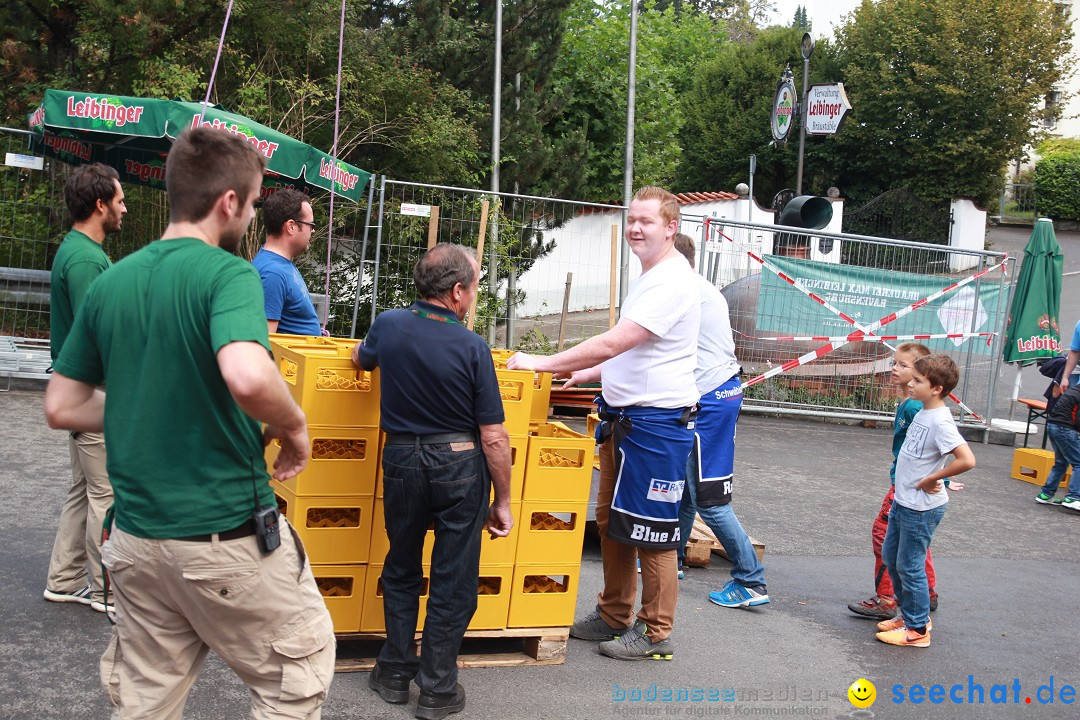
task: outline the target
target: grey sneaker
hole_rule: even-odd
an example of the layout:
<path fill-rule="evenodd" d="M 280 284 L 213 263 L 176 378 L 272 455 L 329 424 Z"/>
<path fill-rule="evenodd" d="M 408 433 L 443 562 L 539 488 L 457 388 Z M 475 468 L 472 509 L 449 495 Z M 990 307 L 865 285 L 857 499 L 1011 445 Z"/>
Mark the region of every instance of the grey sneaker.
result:
<path fill-rule="evenodd" d="M 615 639 L 600 643 L 599 648 L 600 652 L 609 657 L 622 660 L 671 660 L 673 656 L 673 645 L 669 638 L 656 643 L 651 642 L 646 634 L 647 628 L 646 624 L 639 620 L 634 627 Z"/>
<path fill-rule="evenodd" d="M 1078 511 L 1080 511 L 1080 498 L 1070 497 L 1066 497 L 1061 504 L 1062 507 Z"/>
<path fill-rule="evenodd" d="M 569 635 L 579 639 L 595 641 L 603 641 L 612 640 L 631 630 L 633 628 L 616 628 L 609 625 L 603 620 L 598 608 L 581 620 L 574 622 L 569 631 Z"/>

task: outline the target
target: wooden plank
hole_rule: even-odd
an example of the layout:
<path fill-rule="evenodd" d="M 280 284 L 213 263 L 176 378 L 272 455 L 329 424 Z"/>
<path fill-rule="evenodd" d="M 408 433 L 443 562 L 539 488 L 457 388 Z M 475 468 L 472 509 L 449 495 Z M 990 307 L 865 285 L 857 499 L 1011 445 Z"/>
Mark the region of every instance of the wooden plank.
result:
<path fill-rule="evenodd" d="M 490 204 L 489 200 L 485 198 L 482 202 L 481 209 L 481 216 L 478 237 L 478 243 L 476 252 L 478 265 L 482 275 L 483 259 L 483 254 Z M 474 297 L 470 306 L 468 316 L 467 327 L 470 331 L 474 329 L 475 314 L 479 293 Z M 497 268 L 489 268 L 489 272 L 496 272 Z"/>
<path fill-rule="evenodd" d="M 467 631 L 457 663 L 458 668 L 526 666 L 564 664 L 568 640 L 568 628 L 513 628 L 501 630 Z M 374 668 L 376 656 L 386 635 L 375 633 L 338 634 L 338 653 L 335 672 L 366 672 Z M 418 632 L 414 641 L 418 654 L 420 636 Z M 505 651 L 498 651 L 494 646 L 505 645 Z M 470 646 L 477 648 L 478 652 L 469 652 Z M 366 644 L 363 648 L 356 646 Z"/>
<path fill-rule="evenodd" d="M 618 264 L 618 244 L 619 226 L 612 224 L 611 231 L 610 274 L 609 285 L 609 329 L 613 327 L 616 323 L 616 275 Z"/>
<path fill-rule="evenodd" d="M 429 224 L 427 240 L 427 249 L 430 250 L 437 244 L 438 232 L 438 226 L 440 210 L 440 206 L 431 206 L 431 213 L 429 219 Z"/>

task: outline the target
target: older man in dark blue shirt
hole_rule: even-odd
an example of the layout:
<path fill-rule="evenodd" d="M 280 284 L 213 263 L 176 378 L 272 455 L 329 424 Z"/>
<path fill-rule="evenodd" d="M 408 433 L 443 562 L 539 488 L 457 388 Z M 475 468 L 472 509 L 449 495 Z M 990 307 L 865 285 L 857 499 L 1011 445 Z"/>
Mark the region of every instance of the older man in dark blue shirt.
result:
<path fill-rule="evenodd" d="M 412 678 L 421 689 L 414 716 L 436 720 L 465 707 L 465 694 L 457 679 L 457 654 L 466 629 L 476 609 L 481 532 L 485 522 L 492 537 L 506 537 L 514 524 L 510 509 L 510 454 L 501 398 L 490 350 L 483 339 L 460 324 L 478 292 L 479 267 L 472 250 L 456 244 L 439 244 L 425 254 L 414 268 L 414 281 L 422 299 L 406 309 L 380 313 L 363 342 L 354 350 L 354 363 L 368 370 L 381 368 L 381 426 L 387 437 L 383 454 L 385 523 L 390 543 L 382 575 L 387 638 L 368 683 L 387 703 L 406 703 Z M 422 552 L 426 529 L 434 522 L 435 532 L 428 603 L 419 659 L 412 651 L 423 579 Z M 492 485 L 495 499 L 488 509 Z"/>

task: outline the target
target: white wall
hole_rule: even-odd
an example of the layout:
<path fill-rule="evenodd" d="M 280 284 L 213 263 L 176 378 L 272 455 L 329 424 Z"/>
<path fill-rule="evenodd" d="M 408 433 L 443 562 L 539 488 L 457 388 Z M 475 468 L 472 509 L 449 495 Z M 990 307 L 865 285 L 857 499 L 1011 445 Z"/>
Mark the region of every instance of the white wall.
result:
<path fill-rule="evenodd" d="M 970 199 L 959 199 L 951 202 L 953 221 L 950 236 L 949 246 L 957 249 L 981 251 L 985 249 L 986 223 L 987 212 L 977 207 Z M 950 253 L 950 271 L 956 272 L 977 267 L 980 259 L 978 255 Z"/>
<path fill-rule="evenodd" d="M 621 215 L 616 210 L 577 215 L 558 229 L 543 232 L 545 242 L 553 240 L 557 243 L 551 254 L 537 262 L 517 280 L 517 288 L 525 293 L 524 303 L 516 307 L 518 318 L 561 312 L 567 272 L 573 273 L 569 308 L 571 312 L 595 308 L 609 308 L 610 269 L 612 264 L 611 249 L 612 225 L 616 228 L 617 245 L 621 243 Z"/>

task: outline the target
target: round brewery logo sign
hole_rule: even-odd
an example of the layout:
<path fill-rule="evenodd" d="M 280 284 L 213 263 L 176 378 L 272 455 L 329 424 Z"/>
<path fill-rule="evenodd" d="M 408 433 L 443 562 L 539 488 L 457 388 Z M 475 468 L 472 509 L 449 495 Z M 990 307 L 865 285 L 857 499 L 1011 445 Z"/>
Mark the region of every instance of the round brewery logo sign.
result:
<path fill-rule="evenodd" d="M 785 142 L 791 130 L 794 111 L 797 101 L 795 88 L 791 78 L 784 78 L 780 83 L 775 94 L 771 119 L 771 128 L 773 139 L 780 143 Z"/>

